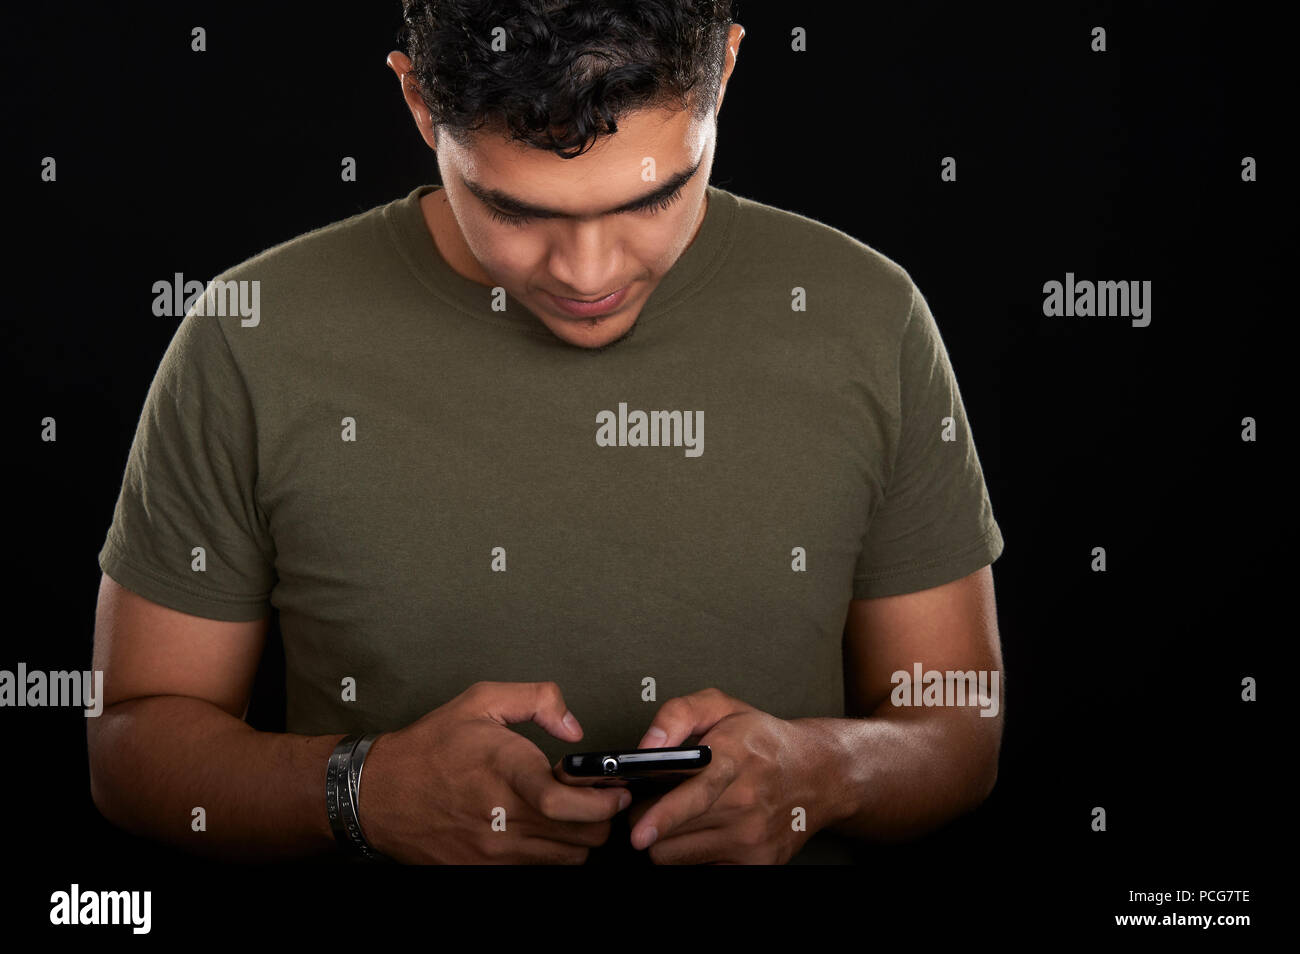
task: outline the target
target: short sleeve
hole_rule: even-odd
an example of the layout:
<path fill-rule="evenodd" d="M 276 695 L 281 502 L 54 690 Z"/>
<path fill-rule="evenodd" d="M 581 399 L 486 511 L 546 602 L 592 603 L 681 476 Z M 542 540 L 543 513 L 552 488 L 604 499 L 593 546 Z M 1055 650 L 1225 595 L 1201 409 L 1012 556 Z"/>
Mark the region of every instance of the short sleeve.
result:
<path fill-rule="evenodd" d="M 961 578 L 996 560 L 1003 550 L 1003 538 L 995 520 L 974 441 L 950 360 L 933 316 L 922 293 L 913 285 L 910 312 L 902 333 L 898 364 L 899 428 L 893 463 L 881 502 L 869 523 L 855 569 L 853 599 L 861 599 L 915 592 Z"/>
<path fill-rule="evenodd" d="M 205 316 L 192 309 L 178 326 L 151 383 L 128 456 L 121 488 L 99 560 L 100 568 L 121 585 L 154 602 L 189 614 L 227 621 L 249 621 L 265 617 L 271 610 L 270 593 L 275 581 L 274 548 L 268 521 L 256 503 L 257 452 L 255 418 L 247 388 L 216 316 Z"/>

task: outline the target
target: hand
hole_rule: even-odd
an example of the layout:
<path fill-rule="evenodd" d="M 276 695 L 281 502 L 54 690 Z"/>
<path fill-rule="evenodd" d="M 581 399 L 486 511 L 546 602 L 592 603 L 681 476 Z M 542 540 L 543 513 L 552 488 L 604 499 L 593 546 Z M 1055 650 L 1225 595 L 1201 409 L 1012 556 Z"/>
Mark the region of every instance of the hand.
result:
<path fill-rule="evenodd" d="M 698 743 L 712 747 L 712 763 L 665 794 L 635 801 L 629 812 L 633 848 L 649 848 L 650 858 L 657 864 L 735 863 L 740 864 L 783 864 L 795 855 L 815 830 L 831 822 L 822 818 L 822 777 L 826 769 L 826 747 L 809 726 L 776 718 L 714 688 L 665 701 L 638 748 L 681 746 L 687 737 L 705 733 Z M 807 831 L 792 830 L 794 808 L 804 808 Z M 652 828 L 658 831 L 654 841 L 648 843 Z"/>
<path fill-rule="evenodd" d="M 373 744 L 363 767 L 359 810 L 362 832 L 377 850 L 400 862 L 462 864 L 491 863 L 583 864 L 591 847 L 605 843 L 610 833 L 610 820 L 631 798 L 625 791 L 571 787 L 556 780 L 546 755 L 532 742 L 506 726 L 532 720 L 554 736 L 573 743 L 584 735 L 575 718 L 569 727 L 563 722 L 567 709 L 557 683 L 480 682 L 408 726 L 380 736 Z M 495 830 L 492 823 L 498 809 L 504 809 L 505 831 Z"/>

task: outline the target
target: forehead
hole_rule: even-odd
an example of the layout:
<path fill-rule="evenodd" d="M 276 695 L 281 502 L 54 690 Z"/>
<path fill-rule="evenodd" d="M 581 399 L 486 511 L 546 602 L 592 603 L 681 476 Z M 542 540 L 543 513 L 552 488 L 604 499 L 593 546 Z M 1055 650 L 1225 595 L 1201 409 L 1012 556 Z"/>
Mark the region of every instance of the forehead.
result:
<path fill-rule="evenodd" d="M 489 189 L 501 189 L 520 199 L 541 205 L 603 208 L 622 197 L 633 196 L 691 164 L 699 157 L 711 126 L 708 116 L 697 118 L 691 110 L 655 109 L 631 111 L 617 118 L 618 131 L 612 135 L 601 135 L 588 150 L 576 158 L 564 159 L 547 150 L 508 140 L 501 132 L 489 126 L 473 132 L 464 146 L 448 137 L 440 137 L 440 159 L 451 164 L 461 176 Z"/>

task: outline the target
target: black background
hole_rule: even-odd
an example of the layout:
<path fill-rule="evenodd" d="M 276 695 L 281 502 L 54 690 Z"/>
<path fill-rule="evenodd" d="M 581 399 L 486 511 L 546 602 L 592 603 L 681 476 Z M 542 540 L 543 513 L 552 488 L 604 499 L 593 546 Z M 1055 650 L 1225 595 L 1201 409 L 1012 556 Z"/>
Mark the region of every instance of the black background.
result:
<path fill-rule="evenodd" d="M 233 933 L 266 916 L 295 931 L 408 918 L 435 929 L 477 897 L 495 906 L 542 902 L 521 927 L 543 933 L 637 912 L 768 923 L 851 917 L 867 939 L 886 923 L 927 930 L 966 911 L 972 940 L 1034 924 L 1065 934 L 1114 928 L 1113 914 L 1164 911 L 1127 903 L 1129 890 L 1250 888 L 1255 925 L 1268 904 L 1268 862 L 1282 847 L 1278 739 L 1280 648 L 1295 632 L 1279 615 L 1284 586 L 1274 541 L 1282 528 L 1278 330 L 1293 319 L 1281 277 L 1285 238 L 1275 226 L 1285 176 L 1271 42 L 1279 27 L 1224 6 L 1195 3 L 1073 3 L 1010 11 L 969 4 L 740 4 L 737 18 L 748 30 L 722 110 L 712 184 L 832 224 L 904 265 L 928 297 L 957 373 L 1006 549 L 994 567 L 1009 702 L 998 786 L 983 808 L 933 836 L 901 846 L 869 847 L 859 868 L 651 873 L 616 878 L 526 870 L 427 872 L 338 865 L 230 866 L 190 858 L 116 831 L 92 805 L 80 709 L 0 710 L 9 756 L 3 795 L 11 871 L 25 872 L 0 895 L 0 914 L 11 930 L 45 930 L 53 890 L 152 889 L 154 936 Z M 178 272 L 201 280 L 290 237 L 395 199 L 437 175 L 384 58 L 394 47 L 400 5 L 392 3 L 49 5 L 4 21 L 5 171 L 10 203 L 4 389 L 17 436 L 9 446 L 8 624 L 0 669 L 89 669 L 101 548 L 143 398 L 179 320 L 152 316 L 152 283 Z M 1042 316 L 1043 284 L 1075 279 L 1152 281 L 1152 322 Z M 283 727 L 279 633 L 273 630 L 249 719 L 261 728 Z M 939 181 L 940 157 L 957 157 L 958 182 Z M 760 889 L 787 899 L 769 910 L 748 906 Z M 1259 679 L 1260 702 L 1240 701 L 1242 677 Z M 340 182 L 341 157 L 356 157 L 360 181 Z M 789 51 L 791 27 L 807 29 L 808 53 Z M 1258 159 L 1260 182 L 1241 182 L 1242 157 Z M 208 52 L 190 52 L 190 29 L 206 27 Z M 40 181 L 42 157 L 58 159 L 58 182 Z M 1092 27 L 1106 27 L 1109 51 L 1090 51 Z M 39 421 L 57 419 L 58 442 L 41 442 Z M 1242 417 L 1258 421 L 1259 442 L 1241 441 Z M 1091 831 L 1092 808 L 1106 807 L 1108 831 Z M 1095 546 L 1107 549 L 1107 572 L 1089 569 Z M 118 936 L 127 928 L 58 928 Z"/>

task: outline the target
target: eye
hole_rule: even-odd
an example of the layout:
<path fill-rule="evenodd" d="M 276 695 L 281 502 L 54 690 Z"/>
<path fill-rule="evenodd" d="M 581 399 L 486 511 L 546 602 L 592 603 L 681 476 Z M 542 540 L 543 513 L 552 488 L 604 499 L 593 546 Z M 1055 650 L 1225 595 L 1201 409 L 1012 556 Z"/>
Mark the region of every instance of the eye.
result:
<path fill-rule="evenodd" d="M 651 215 L 655 214 L 657 210 L 666 209 L 672 204 L 679 199 L 682 193 L 682 188 L 680 187 L 669 195 L 659 200 L 652 205 L 638 210 L 639 211 Z"/>
<path fill-rule="evenodd" d="M 507 225 L 521 226 L 529 221 L 530 217 L 522 215 L 509 215 L 489 205 L 486 208 L 493 219 Z"/>
<path fill-rule="evenodd" d="M 504 212 L 490 205 L 485 205 L 489 214 L 494 220 L 504 224 L 519 227 L 524 225 L 531 221 L 531 217 L 524 215 L 515 215 Z M 659 210 L 665 210 L 680 198 L 682 194 L 682 186 L 672 193 L 648 206 L 633 210 L 648 215 L 654 215 Z"/>

